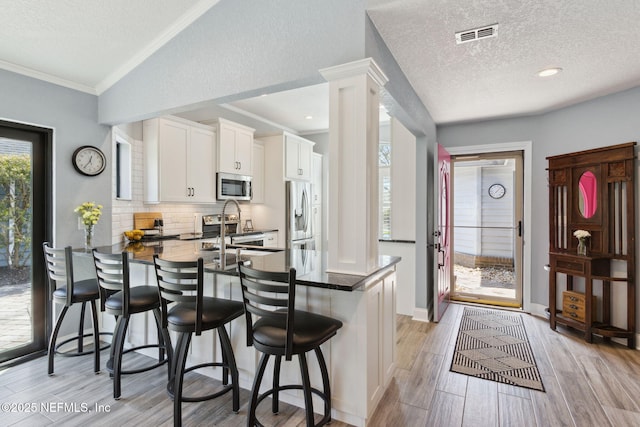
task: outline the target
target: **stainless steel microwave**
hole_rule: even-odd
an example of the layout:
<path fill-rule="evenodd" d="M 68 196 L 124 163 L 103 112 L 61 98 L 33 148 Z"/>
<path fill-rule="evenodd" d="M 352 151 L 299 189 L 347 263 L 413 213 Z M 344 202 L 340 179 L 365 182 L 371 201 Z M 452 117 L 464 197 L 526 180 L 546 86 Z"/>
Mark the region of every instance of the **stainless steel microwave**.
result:
<path fill-rule="evenodd" d="M 250 176 L 225 173 L 217 173 L 217 200 L 225 200 L 229 199 L 244 200 L 251 200 L 252 194 L 252 177 Z"/>

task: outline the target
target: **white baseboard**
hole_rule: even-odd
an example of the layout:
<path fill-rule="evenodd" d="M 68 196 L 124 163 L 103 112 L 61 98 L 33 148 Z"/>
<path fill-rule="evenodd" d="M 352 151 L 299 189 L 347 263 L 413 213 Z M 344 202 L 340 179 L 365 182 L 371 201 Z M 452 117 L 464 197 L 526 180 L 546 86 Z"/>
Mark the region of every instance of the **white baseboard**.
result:
<path fill-rule="evenodd" d="M 548 318 L 547 306 L 546 306 L 542 304 L 532 303 L 529 305 L 530 309 L 530 314 L 543 318 Z"/>
<path fill-rule="evenodd" d="M 428 309 L 420 308 L 414 308 L 414 310 L 412 320 L 414 320 L 424 322 L 430 322 L 430 314 Z"/>

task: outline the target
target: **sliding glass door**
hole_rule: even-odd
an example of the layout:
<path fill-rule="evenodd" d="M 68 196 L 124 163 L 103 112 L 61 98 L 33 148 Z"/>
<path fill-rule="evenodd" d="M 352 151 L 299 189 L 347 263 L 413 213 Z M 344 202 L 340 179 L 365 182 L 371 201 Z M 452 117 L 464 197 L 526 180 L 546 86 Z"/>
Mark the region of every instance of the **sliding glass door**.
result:
<path fill-rule="evenodd" d="M 15 123 L 0 121 L 0 326 L 0 363 L 43 350 L 46 346 L 47 295 L 43 270 L 41 245 L 45 238 L 49 222 L 49 203 L 46 178 L 50 169 L 48 152 L 50 148 L 51 138 L 50 130 Z"/>

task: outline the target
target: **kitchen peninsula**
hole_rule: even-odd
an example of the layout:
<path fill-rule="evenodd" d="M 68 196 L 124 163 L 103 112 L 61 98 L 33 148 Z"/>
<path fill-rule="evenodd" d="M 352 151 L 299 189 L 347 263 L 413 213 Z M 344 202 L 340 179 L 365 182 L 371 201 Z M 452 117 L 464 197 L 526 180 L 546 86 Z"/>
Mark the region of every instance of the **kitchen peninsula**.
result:
<path fill-rule="evenodd" d="M 335 337 L 323 345 L 323 352 L 326 358 L 332 391 L 333 418 L 353 425 L 364 426 L 376 407 L 394 373 L 396 361 L 395 307 L 396 289 L 395 269 L 401 258 L 381 255 L 376 269 L 366 276 L 330 273 L 326 272 L 327 253 L 321 251 L 301 250 L 262 250 L 246 247 L 240 250 L 241 261 L 250 263 L 256 268 L 271 271 L 285 271 L 294 266 L 297 272 L 296 307 L 338 319 L 345 325 Z M 102 247 L 98 251 L 117 253 L 124 250 L 132 253 L 131 274 L 133 283 L 154 282 L 153 255 L 170 260 L 192 260 L 202 256 L 205 262 L 205 294 L 237 300 L 242 298 L 236 267 L 236 250 L 229 246 L 224 260 L 220 260 L 218 252 L 201 240 L 165 240 L 156 242 L 140 242 Z M 240 386 L 250 391 L 260 354 L 252 347 L 247 347 L 244 318 L 240 318 L 230 323 L 228 327 L 240 374 Z M 209 332 L 194 340 L 189 364 L 202 363 L 220 355 L 219 344 Z M 151 343 L 156 340 L 152 316 L 130 325 L 129 343 L 137 345 Z M 282 362 L 281 383 L 300 383 L 298 362 L 294 359 L 290 362 Z M 304 408 L 304 398 L 297 389 L 281 393 L 281 400 Z M 312 384 L 321 384 L 320 372 L 313 368 L 310 373 Z M 222 371 L 216 369 L 198 371 L 220 380 Z M 103 314 L 102 321 L 107 328 L 113 324 L 113 319 Z M 262 384 L 270 384 L 270 369 L 268 369 Z M 314 398 L 314 409 L 322 409 L 322 402 Z M 91 259 L 84 253 L 77 257 L 85 263 Z"/>

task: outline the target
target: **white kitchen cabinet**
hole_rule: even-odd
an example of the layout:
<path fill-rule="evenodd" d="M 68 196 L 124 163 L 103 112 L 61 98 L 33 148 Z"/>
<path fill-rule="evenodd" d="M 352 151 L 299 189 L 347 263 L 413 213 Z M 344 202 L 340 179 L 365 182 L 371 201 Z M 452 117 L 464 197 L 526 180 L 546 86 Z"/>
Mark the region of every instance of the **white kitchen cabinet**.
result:
<path fill-rule="evenodd" d="M 175 117 L 168 116 L 144 121 L 143 126 L 144 154 L 144 201 L 148 203 L 168 202 L 205 203 L 215 203 L 216 199 L 215 184 L 215 171 L 212 166 L 216 164 L 215 129 L 208 126 Z"/>
<path fill-rule="evenodd" d="M 312 177 L 312 156 L 314 143 L 305 139 L 288 133 L 284 133 L 285 147 L 285 179 L 302 180 L 310 181 Z"/>
<path fill-rule="evenodd" d="M 218 172 L 223 172 L 251 176 L 253 171 L 252 158 L 253 160 L 253 145 L 254 129 L 220 118 L 217 120 L 218 134 Z"/>
<path fill-rule="evenodd" d="M 322 250 L 322 205 L 312 205 L 313 236 L 315 245 L 315 250 L 320 251 Z"/>
<path fill-rule="evenodd" d="M 273 231 L 269 232 L 265 232 L 264 235 L 264 247 L 278 247 L 278 231 Z"/>
<path fill-rule="evenodd" d="M 311 311 L 340 320 L 344 325 L 332 339 L 321 346 L 327 365 L 331 387 L 333 418 L 354 425 L 366 425 L 392 381 L 397 364 L 396 341 L 396 267 L 389 267 L 371 276 L 357 292 L 350 292 L 306 286 L 296 286 L 296 309 Z M 247 391 L 251 389 L 261 353 L 246 344 L 245 319 L 238 318 L 225 325 L 230 338 L 239 372 L 239 386 Z M 204 295 L 242 301 L 242 290 L 237 276 L 205 272 Z M 187 362 L 188 366 L 213 360 L 220 361 L 222 357 L 219 343 L 213 331 L 209 331 L 193 339 Z M 127 336 L 127 346 L 150 345 L 158 340 L 152 313 L 131 318 Z M 141 283 L 154 279 L 153 265 L 132 261 L 130 274 L 134 283 Z M 281 374 L 281 383 L 300 383 L 298 363 L 294 360 L 290 362 L 282 361 Z M 281 401 L 302 407 L 304 401 L 300 390 L 285 390 L 280 395 Z M 221 381 L 223 372 L 220 367 L 200 371 L 205 375 Z M 114 317 L 101 312 L 101 323 L 105 329 L 112 328 L 115 323 Z M 310 371 L 311 385 L 318 387 L 322 380 L 317 369 L 313 367 Z M 83 253 L 77 256 L 82 258 L 87 272 L 91 271 L 92 261 L 91 256 Z M 152 358 L 157 356 L 157 349 L 145 348 L 137 351 Z M 320 267 L 322 254 L 314 253 L 310 263 Z M 266 369 L 264 381 L 266 385 L 272 383 L 272 369 Z M 322 401 L 314 396 L 314 407 L 322 409 Z M 253 262 L 265 262 L 266 257 L 255 257 Z M 197 252 L 200 242 L 193 242 L 193 252 Z"/>
<path fill-rule="evenodd" d="M 318 153 L 312 153 L 312 186 L 312 204 L 322 204 L 323 178 L 323 156 Z"/>
<path fill-rule="evenodd" d="M 251 203 L 256 204 L 260 204 L 264 203 L 264 145 L 257 143 L 253 143 L 253 161 L 252 184 L 252 196 Z"/>

